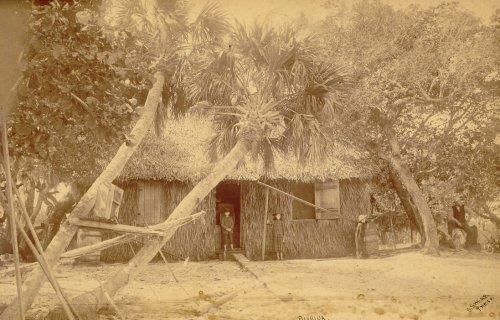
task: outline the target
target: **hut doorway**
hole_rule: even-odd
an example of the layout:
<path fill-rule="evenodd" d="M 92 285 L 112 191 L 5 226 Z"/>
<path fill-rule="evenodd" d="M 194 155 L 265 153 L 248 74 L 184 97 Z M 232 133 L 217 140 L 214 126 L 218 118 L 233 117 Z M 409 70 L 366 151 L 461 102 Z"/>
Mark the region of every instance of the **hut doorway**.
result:
<path fill-rule="evenodd" d="M 240 205 L 241 189 L 240 185 L 236 182 L 222 182 L 217 185 L 216 190 L 216 213 L 217 211 L 216 221 L 217 225 L 220 225 L 220 216 L 225 208 L 229 209 L 234 220 L 233 243 L 235 248 L 241 248 L 240 237 Z"/>

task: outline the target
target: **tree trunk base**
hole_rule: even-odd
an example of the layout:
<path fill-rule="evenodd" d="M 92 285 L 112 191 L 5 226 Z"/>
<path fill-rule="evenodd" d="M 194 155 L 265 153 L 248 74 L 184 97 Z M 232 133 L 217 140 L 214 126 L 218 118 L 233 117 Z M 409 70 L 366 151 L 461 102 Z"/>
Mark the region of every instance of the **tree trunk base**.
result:
<path fill-rule="evenodd" d="M 439 249 L 437 248 L 433 248 L 425 247 L 420 251 L 424 254 L 434 256 L 440 256 Z"/>
<path fill-rule="evenodd" d="M 87 308 L 85 308 L 85 313 L 82 313 L 81 309 L 79 315 L 79 320 L 96 320 L 103 319 L 103 315 L 109 316 L 113 316 L 119 318 L 119 315 L 114 312 L 112 308 L 105 306 L 98 310 Z M 44 320 L 67 320 L 67 317 L 62 307 L 58 306 L 50 311 L 45 317 Z"/>
<path fill-rule="evenodd" d="M 104 306 L 98 307 L 98 303 L 97 298 L 90 299 L 86 302 L 83 301 L 88 299 L 79 299 L 79 304 L 72 303 L 72 307 L 77 314 L 79 320 L 99 320 L 99 315 L 104 308 Z M 51 310 L 49 312 L 45 317 L 44 320 L 67 320 L 67 317 L 62 307 L 59 305 Z M 84 298 L 89 298 L 86 293 Z"/>

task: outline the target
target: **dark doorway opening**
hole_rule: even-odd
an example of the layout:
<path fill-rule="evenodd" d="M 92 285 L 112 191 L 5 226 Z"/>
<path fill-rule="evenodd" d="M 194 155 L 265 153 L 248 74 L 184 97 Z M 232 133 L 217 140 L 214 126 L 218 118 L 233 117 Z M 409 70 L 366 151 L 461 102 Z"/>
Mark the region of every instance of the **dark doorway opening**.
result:
<path fill-rule="evenodd" d="M 241 189 L 239 184 L 235 182 L 222 182 L 217 185 L 216 190 L 216 221 L 217 225 L 220 225 L 220 218 L 226 208 L 229 210 L 234 220 L 233 239 L 233 244 L 235 248 L 241 247 L 240 238 L 240 201 Z M 222 243 L 221 248 L 222 250 Z"/>

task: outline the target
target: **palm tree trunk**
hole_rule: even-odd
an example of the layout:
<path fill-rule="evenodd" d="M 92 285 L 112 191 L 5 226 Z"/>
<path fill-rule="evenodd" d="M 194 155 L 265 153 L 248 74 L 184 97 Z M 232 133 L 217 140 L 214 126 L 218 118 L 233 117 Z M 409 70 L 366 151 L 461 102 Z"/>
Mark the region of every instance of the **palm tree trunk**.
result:
<path fill-rule="evenodd" d="M 421 244 L 423 248 L 425 242 L 424 229 L 421 217 L 420 216 L 416 207 L 412 201 L 410 196 L 402 183 L 401 179 L 398 178 L 398 174 L 391 165 L 389 172 L 390 180 L 391 181 L 404 209 L 407 216 L 410 222 L 410 227 L 417 229 L 421 236 Z"/>
<path fill-rule="evenodd" d="M 74 236 L 79 227 L 67 223 L 72 218 L 86 217 L 94 205 L 98 186 L 103 183 L 111 183 L 119 176 L 125 165 L 147 133 L 153 122 L 159 103 L 165 79 L 161 72 L 156 72 L 155 77 L 156 81 L 150 90 L 147 97 L 143 113 L 133 128 L 130 135 L 130 140 L 121 145 L 114 157 L 101 174 L 83 196 L 69 215 L 67 220 L 61 225 L 58 232 L 52 240 L 45 252 L 48 264 L 53 268 L 57 265 L 59 258 L 66 248 Z M 32 304 L 45 279 L 44 274 L 39 266 L 27 276 L 23 284 L 23 299 L 26 309 Z M 3 312 L 0 316 L 1 320 L 19 319 L 18 309 L 16 309 L 17 299 L 15 299 Z"/>
<path fill-rule="evenodd" d="M 148 241 L 143 247 L 125 267 L 111 276 L 99 287 L 90 292 L 85 293 L 77 297 L 72 300 L 72 305 L 76 308 L 76 312 L 85 319 L 87 317 L 91 318 L 100 309 L 107 304 L 106 294 L 112 297 L 122 288 L 124 287 L 133 279 L 134 275 L 141 271 L 156 255 L 176 231 L 176 228 L 168 228 L 165 236 L 154 238 Z M 189 216 L 218 183 L 224 179 L 229 174 L 236 169 L 239 162 L 243 160 L 248 151 L 246 144 L 240 140 L 227 155 L 219 162 L 214 167 L 209 175 L 199 182 L 183 200 L 179 204 L 170 215 L 166 221 L 156 226 L 167 226 L 173 220 Z M 59 313 L 63 310 L 55 309 L 52 314 Z"/>
<path fill-rule="evenodd" d="M 421 221 L 423 229 L 421 233 L 422 238 L 425 238 L 423 249 L 425 253 L 432 254 L 438 254 L 439 244 L 436 225 L 429 206 L 422 192 L 418 186 L 410 172 L 403 163 L 399 157 L 390 154 L 389 161 L 391 167 L 391 171 L 394 171 L 393 178 L 398 181 L 396 182 L 404 187 L 404 193 L 398 193 L 398 196 L 405 198 L 412 204 L 411 207 L 415 210 L 419 217 L 416 221 Z"/>
<path fill-rule="evenodd" d="M 402 202 L 407 214 L 414 217 L 420 229 L 422 239 L 426 239 L 423 246 L 423 252 L 429 254 L 439 254 L 439 242 L 437 232 L 437 228 L 427 201 L 407 166 L 404 163 L 401 158 L 400 146 L 395 132 L 390 123 L 384 115 L 379 114 L 379 124 L 389 143 L 391 153 L 387 156 L 381 156 L 389 162 L 391 173 L 391 177 L 396 188 L 396 191 Z"/>
<path fill-rule="evenodd" d="M 45 188 L 39 191 L 37 199 L 36 204 L 30 214 L 30 219 L 32 223 L 35 223 L 35 221 L 37 217 L 41 210 L 43 202 L 44 196 L 45 198 L 48 192 L 49 192 L 50 188 L 51 187 L 47 186 Z"/>

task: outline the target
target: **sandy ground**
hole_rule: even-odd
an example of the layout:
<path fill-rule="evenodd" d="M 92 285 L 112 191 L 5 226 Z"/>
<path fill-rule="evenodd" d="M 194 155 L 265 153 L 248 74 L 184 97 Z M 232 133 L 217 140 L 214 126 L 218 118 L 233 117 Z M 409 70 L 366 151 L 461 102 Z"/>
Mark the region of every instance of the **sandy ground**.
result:
<path fill-rule="evenodd" d="M 166 265 L 162 263 L 151 264 L 125 289 L 114 298 L 118 307 L 127 319 L 340 319 L 500 319 L 500 256 L 482 253 L 442 253 L 441 257 L 429 257 L 416 252 L 406 252 L 397 255 L 381 258 L 358 260 L 352 258 L 334 259 L 249 262 L 247 271 L 234 261 L 221 261 L 177 263 Z M 69 295 L 73 296 L 97 286 L 112 272 L 119 269 L 121 265 L 79 266 L 61 266 L 58 271 L 58 278 Z M 57 301 L 51 287 L 46 284 L 29 313 L 31 319 L 42 319 L 47 312 Z M 209 304 L 206 300 L 217 299 L 238 289 L 240 294 L 217 309 L 213 308 L 202 316 L 197 316 L 195 311 Z M 15 294 L 14 277 L 0 279 L 0 303 L 7 303 Z M 468 308 L 484 295 L 490 295 L 482 300 L 488 304 L 480 311 L 475 309 L 469 312 Z M 101 319 L 118 319 L 112 316 L 101 315 Z M 171 269 L 179 281 L 175 281 Z M 250 271 L 259 277 L 254 277 Z"/>

